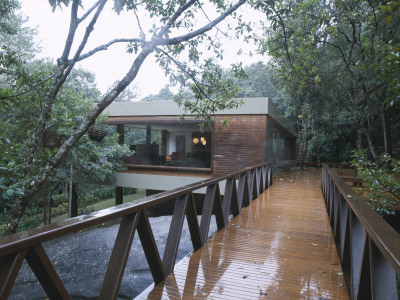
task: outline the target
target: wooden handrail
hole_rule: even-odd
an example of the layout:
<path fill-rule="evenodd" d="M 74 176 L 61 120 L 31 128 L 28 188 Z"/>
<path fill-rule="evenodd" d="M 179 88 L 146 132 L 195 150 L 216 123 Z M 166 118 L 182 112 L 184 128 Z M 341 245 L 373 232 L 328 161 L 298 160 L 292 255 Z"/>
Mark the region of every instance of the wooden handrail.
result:
<path fill-rule="evenodd" d="M 298 165 L 312 166 L 316 166 L 320 167 L 324 164 L 329 166 L 332 167 L 341 167 L 345 168 L 354 169 L 351 164 L 345 163 L 326 163 L 308 162 L 297 162 Z"/>
<path fill-rule="evenodd" d="M 143 198 L 133 203 L 126 203 L 107 209 L 29 230 L 0 238 L 0 299 L 6 299 L 10 293 L 24 259 L 26 259 L 47 294 L 50 298 L 69 299 L 69 296 L 41 244 L 46 241 L 122 217 L 118 233 L 100 293 L 99 299 L 116 299 L 132 243 L 133 235 L 138 232 L 155 283 L 162 281 L 173 269 L 179 244 L 179 237 L 182 230 L 183 219 L 186 215 L 194 250 L 198 249 L 207 239 L 211 215 L 215 213 L 218 231 L 227 224 L 230 211 L 235 216 L 256 197 L 272 184 L 272 161 L 220 176 L 217 176 L 179 188 Z M 172 199 L 176 199 L 175 206 L 163 259 L 160 257 L 146 212 L 147 209 Z M 199 225 L 192 192 L 202 188 L 207 188 L 205 197 L 201 221 Z M 226 180 L 225 194 L 222 202 L 219 189 L 219 182 Z M 236 178 L 240 179 L 236 185 Z"/>
<path fill-rule="evenodd" d="M 323 163 L 322 170 L 322 188 L 331 224 L 342 265 L 345 274 L 352 299 L 398 299 L 396 274 L 400 275 L 400 235 L 388 224 L 354 191 L 327 165 Z"/>

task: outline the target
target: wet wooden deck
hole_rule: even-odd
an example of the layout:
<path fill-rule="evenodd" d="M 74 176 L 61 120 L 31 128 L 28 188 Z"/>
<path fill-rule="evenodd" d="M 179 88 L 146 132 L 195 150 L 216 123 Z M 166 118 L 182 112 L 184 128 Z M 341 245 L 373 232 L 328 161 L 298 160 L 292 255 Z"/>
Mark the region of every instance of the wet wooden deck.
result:
<path fill-rule="evenodd" d="M 144 292 L 138 299 L 349 299 L 322 196 L 320 184 L 320 170 L 309 169 L 305 171 L 296 170 L 284 173 L 274 178 L 274 184 L 239 215 L 231 220 L 229 225 L 219 232 L 199 250 L 176 265 L 173 273 L 169 275 L 165 281 L 155 287 Z"/>

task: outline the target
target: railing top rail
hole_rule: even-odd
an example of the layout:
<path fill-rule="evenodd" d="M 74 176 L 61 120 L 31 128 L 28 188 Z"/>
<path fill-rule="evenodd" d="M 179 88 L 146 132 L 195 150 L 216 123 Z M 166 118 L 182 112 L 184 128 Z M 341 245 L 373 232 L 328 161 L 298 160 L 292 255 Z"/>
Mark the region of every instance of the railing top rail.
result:
<path fill-rule="evenodd" d="M 94 226 L 105 222 L 113 220 L 126 215 L 134 213 L 143 209 L 148 208 L 178 197 L 219 182 L 239 175 L 260 167 L 274 163 L 271 161 L 252 166 L 235 172 L 214 176 L 206 180 L 201 181 L 172 190 L 163 192 L 158 194 L 142 198 L 132 203 L 126 203 L 85 215 L 46 225 L 41 227 L 35 228 L 0 238 L 0 257 L 41 243 L 55 238 L 61 236 Z"/>
<path fill-rule="evenodd" d="M 327 171 L 330 177 L 354 213 L 363 225 L 367 232 L 381 252 L 391 264 L 399 275 L 400 273 L 400 234 L 397 232 L 378 215 L 353 189 L 346 184 L 342 178 L 338 175 L 327 165 L 323 164 L 323 168 Z"/>
<path fill-rule="evenodd" d="M 298 165 L 304 165 L 315 166 L 319 166 L 319 167 L 323 164 L 325 164 L 331 167 L 341 167 L 345 168 L 354 169 L 351 164 L 343 163 L 327 163 L 309 162 L 297 162 Z"/>

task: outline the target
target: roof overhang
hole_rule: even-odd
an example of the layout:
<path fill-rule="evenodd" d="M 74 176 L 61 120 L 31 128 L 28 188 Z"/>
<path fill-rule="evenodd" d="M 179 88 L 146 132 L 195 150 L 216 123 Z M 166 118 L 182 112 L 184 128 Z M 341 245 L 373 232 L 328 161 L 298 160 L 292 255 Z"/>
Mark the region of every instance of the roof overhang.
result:
<path fill-rule="evenodd" d="M 108 106 L 104 112 L 110 117 L 106 124 L 142 124 L 146 123 L 169 124 L 179 122 L 179 116 L 185 115 L 185 123 L 199 124 L 205 121 L 196 119 L 195 115 L 187 112 L 173 100 L 158 100 L 156 101 L 122 102 L 115 102 Z M 268 115 L 272 118 L 291 134 L 296 137 L 296 132 L 290 124 L 267 97 L 260 97 L 258 98 L 242 98 L 243 104 L 237 108 L 218 111 L 213 114 L 217 116 L 220 115 Z M 158 117 L 156 121 L 153 117 Z"/>

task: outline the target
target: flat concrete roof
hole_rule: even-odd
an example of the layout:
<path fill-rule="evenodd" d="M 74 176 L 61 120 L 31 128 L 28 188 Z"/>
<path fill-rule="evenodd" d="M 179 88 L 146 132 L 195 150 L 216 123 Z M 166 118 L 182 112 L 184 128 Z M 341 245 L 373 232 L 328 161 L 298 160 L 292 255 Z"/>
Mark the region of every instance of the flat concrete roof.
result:
<path fill-rule="evenodd" d="M 123 102 L 114 102 L 103 111 L 111 117 L 146 116 L 179 116 L 184 114 L 188 116 L 194 115 L 186 112 L 173 100 L 157 100 L 153 101 Z M 267 97 L 260 97 L 258 98 L 242 98 L 244 104 L 239 106 L 237 109 L 232 109 L 217 111 L 214 115 L 268 115 L 295 136 L 297 136 L 295 131 Z"/>

